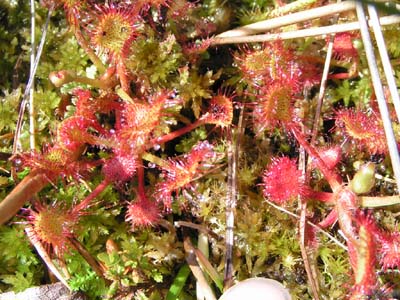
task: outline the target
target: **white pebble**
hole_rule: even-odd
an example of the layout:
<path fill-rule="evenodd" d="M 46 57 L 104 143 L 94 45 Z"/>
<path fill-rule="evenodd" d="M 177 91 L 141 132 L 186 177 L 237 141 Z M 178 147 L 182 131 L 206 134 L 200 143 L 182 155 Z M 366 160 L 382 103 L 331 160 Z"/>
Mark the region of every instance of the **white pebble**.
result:
<path fill-rule="evenodd" d="M 223 294 L 219 300 L 238 300 L 242 299 L 261 300 L 291 300 L 291 297 L 289 293 L 282 284 L 277 281 L 271 279 L 263 278 L 251 278 L 238 283 L 230 288 Z"/>

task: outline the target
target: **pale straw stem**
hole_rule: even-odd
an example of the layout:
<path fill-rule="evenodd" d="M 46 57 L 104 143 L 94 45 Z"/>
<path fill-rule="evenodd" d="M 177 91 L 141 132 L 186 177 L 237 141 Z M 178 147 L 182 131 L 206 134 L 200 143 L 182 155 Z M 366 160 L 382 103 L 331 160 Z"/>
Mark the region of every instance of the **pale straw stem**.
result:
<path fill-rule="evenodd" d="M 400 99 L 395 79 L 393 75 L 393 71 L 389 57 L 387 51 L 385 44 L 384 38 L 382 33 L 378 15 L 375 6 L 368 4 L 368 11 L 370 18 L 370 22 L 372 26 L 374 33 L 382 64 L 385 75 L 394 106 L 396 113 L 397 117 L 397 121 L 400 121 Z"/>
<path fill-rule="evenodd" d="M 362 38 L 370 72 L 372 81 L 380 112 L 388 145 L 392 166 L 398 189 L 400 186 L 400 161 L 398 149 L 394 134 L 388 109 L 385 98 L 382 84 L 374 52 L 374 47 L 371 40 L 363 7 L 361 3 L 357 3 L 356 6 L 357 15 L 360 26 Z"/>
<path fill-rule="evenodd" d="M 50 18 L 54 8 L 53 4 L 49 9 L 45 24 L 43 28 L 41 40 L 37 51 L 32 70 L 31 69 L 29 78 L 20 106 L 18 119 L 14 136 L 14 140 L 13 149 L 12 153 L 15 154 L 19 147 L 19 141 L 21 133 L 22 126 L 24 113 L 25 113 L 26 103 L 29 96 L 32 85 L 33 85 L 34 79 L 39 62 L 46 38 L 48 28 L 50 20 Z"/>
<path fill-rule="evenodd" d="M 313 19 L 331 15 L 355 9 L 355 4 L 352 0 L 338 3 L 311 9 L 305 11 L 294 13 L 287 15 L 267 20 L 254 23 L 231 30 L 222 33 L 216 36 L 216 38 L 224 38 L 233 37 L 246 36 L 259 33 L 289 25 L 306 21 Z"/>
<path fill-rule="evenodd" d="M 213 45 L 227 44 L 238 43 L 248 43 L 263 42 L 279 40 L 284 40 L 300 38 L 321 36 L 323 37 L 329 34 L 358 30 L 361 28 L 358 22 L 351 22 L 349 23 L 337 24 L 333 25 L 313 28 L 304 29 L 279 33 L 265 34 L 256 35 L 248 36 L 228 37 L 224 38 L 215 37 L 212 42 Z M 400 23 L 400 15 L 393 15 L 379 18 L 381 25 L 390 25 Z"/>
<path fill-rule="evenodd" d="M 36 143 L 35 140 L 35 114 L 34 91 L 34 84 L 33 82 L 29 91 L 29 125 L 30 145 L 30 149 L 35 150 Z M 34 68 L 35 54 L 35 25 L 36 27 L 35 20 L 35 0 L 30 0 L 31 12 L 31 44 L 30 67 L 30 77 L 34 76 L 33 72 Z"/>

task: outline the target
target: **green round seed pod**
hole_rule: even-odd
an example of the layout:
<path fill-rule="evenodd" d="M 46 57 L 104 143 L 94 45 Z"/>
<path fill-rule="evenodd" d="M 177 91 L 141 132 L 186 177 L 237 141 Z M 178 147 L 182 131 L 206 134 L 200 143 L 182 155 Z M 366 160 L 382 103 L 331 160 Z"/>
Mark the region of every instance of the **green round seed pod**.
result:
<path fill-rule="evenodd" d="M 375 183 L 375 164 L 370 162 L 367 163 L 362 165 L 354 176 L 352 180 L 350 182 L 349 186 L 352 191 L 357 194 L 364 194 L 370 192 L 373 187 L 374 187 Z"/>

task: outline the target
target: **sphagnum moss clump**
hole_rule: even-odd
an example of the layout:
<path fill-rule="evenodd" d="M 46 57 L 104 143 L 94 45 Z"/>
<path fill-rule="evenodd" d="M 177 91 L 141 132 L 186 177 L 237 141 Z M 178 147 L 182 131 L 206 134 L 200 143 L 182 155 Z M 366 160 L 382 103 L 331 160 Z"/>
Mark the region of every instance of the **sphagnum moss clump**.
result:
<path fill-rule="evenodd" d="M 380 116 L 358 32 L 340 33 L 333 40 L 333 58 L 320 120 L 314 121 L 316 92 L 319 88 L 328 41 L 317 37 L 272 41 L 260 44 L 216 46 L 215 35 L 242 22 L 283 15 L 317 5 L 314 0 L 274 4 L 249 1 L 113 1 L 104 3 L 47 0 L 35 2 L 37 25 L 42 26 L 48 9 L 53 8 L 46 44 L 37 71 L 35 84 L 36 146 L 29 149 L 29 123 L 24 121 L 19 141 L 13 139 L 19 106 L 29 71 L 25 62 L 29 61 L 29 5 L 10 1 L 2 1 L 0 17 L 5 25 L 0 29 L 3 78 L 0 83 L 0 219 L 0 291 L 19 291 L 44 282 L 45 273 L 24 232 L 26 227 L 33 246 L 47 251 L 45 262 L 48 267 L 59 261 L 66 271 L 59 274 L 71 289 L 85 292 L 90 299 L 197 299 L 195 284 L 200 272 L 207 272 L 208 284 L 201 287 L 219 297 L 232 281 L 258 276 L 278 280 L 288 288 L 293 299 L 393 299 L 400 284 L 398 251 L 400 241 L 395 209 L 385 209 L 384 205 L 399 203 Z M 399 72 L 398 26 L 383 28 L 395 75 Z M 204 250 L 207 244 L 198 235 L 206 235 L 210 252 L 203 257 L 193 244 Z M 229 230 L 234 230 L 232 258 L 227 250 Z M 356 21 L 351 14 L 342 14 L 340 20 Z M 232 229 L 228 224 L 229 212 L 235 216 Z M 17 143 L 21 151 L 12 154 L 13 143 Z M 328 17 L 320 19 L 321 25 L 331 21 Z M 394 107 L 389 103 L 389 113 L 394 116 Z M 294 26 L 310 27 L 311 23 Z M 312 129 L 313 123 L 323 125 Z"/>

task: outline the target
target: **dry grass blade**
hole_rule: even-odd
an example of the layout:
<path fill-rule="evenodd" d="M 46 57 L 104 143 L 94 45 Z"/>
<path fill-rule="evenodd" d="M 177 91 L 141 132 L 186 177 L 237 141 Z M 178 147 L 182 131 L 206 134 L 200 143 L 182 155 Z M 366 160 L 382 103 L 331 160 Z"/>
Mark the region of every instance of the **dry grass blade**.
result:
<path fill-rule="evenodd" d="M 305 242 L 306 237 L 305 234 L 306 230 L 305 230 L 308 225 L 306 221 L 307 203 L 303 200 L 300 205 L 301 211 L 299 226 L 300 236 L 300 247 L 304 265 L 313 296 L 315 300 L 320 300 L 319 293 L 319 286 L 317 274 L 313 264 L 312 265 L 311 259 L 308 253 Z"/>
<path fill-rule="evenodd" d="M 307 274 L 308 282 L 311 288 L 311 291 L 315 300 L 320 300 L 319 293 L 320 288 L 317 275 L 318 275 L 316 268 L 316 261 L 317 260 L 313 259 L 312 252 L 308 251 L 307 247 L 307 243 L 308 239 L 307 234 L 306 227 L 310 225 L 307 224 L 307 202 L 299 197 L 298 197 L 300 213 L 299 224 L 299 243 L 304 265 Z M 307 172 L 306 153 L 303 147 L 301 147 L 299 153 L 299 169 L 301 169 L 303 176 L 309 177 Z"/>
<path fill-rule="evenodd" d="M 32 245 L 33 245 L 40 256 L 46 264 L 49 269 L 57 278 L 61 282 L 70 290 L 72 289 L 68 285 L 67 281 L 61 273 L 56 267 L 47 253 L 43 245 L 34 238 L 33 239 L 34 234 L 33 230 L 31 226 L 27 226 L 25 229 L 26 234 Z"/>
<path fill-rule="evenodd" d="M 306 226 L 309 226 L 306 221 L 307 207 L 307 203 L 304 201 L 300 201 L 300 209 L 301 209 L 299 226 L 300 236 L 300 246 L 301 252 L 304 262 L 305 268 L 314 298 L 318 300 L 319 298 L 319 286 L 315 261 L 310 262 L 311 258 L 306 248 Z M 333 49 L 333 45 L 334 35 L 332 34 L 329 39 L 325 61 L 320 86 L 314 118 L 312 129 L 311 139 L 310 144 L 313 145 L 317 137 L 317 134 L 319 130 L 319 123 L 322 109 L 323 101 L 326 89 L 331 60 Z M 303 173 L 308 179 L 310 170 L 307 166 L 304 158 L 304 165 L 305 169 Z M 335 16 L 335 21 L 337 21 L 337 16 Z M 301 152 L 303 153 L 305 157 L 304 151 Z"/>
<path fill-rule="evenodd" d="M 200 265 L 202 266 L 204 271 L 208 274 L 218 287 L 218 288 L 222 289 L 223 288 L 223 284 L 222 280 L 220 276 L 213 266 L 211 264 L 207 258 L 203 253 L 203 252 L 198 249 L 194 249 L 194 252 Z"/>
<path fill-rule="evenodd" d="M 200 266 L 197 261 L 194 247 L 190 241 L 190 239 L 187 235 L 184 239 L 184 247 L 186 254 L 186 260 L 192 272 L 196 279 L 198 284 L 201 286 L 203 294 L 205 298 L 205 300 L 216 300 L 216 298 L 203 273 Z"/>
<path fill-rule="evenodd" d="M 236 186 L 236 162 L 234 150 L 234 146 L 233 129 L 229 130 L 228 143 L 228 193 L 226 201 L 226 241 L 225 239 L 226 251 L 224 273 L 224 285 L 225 289 L 229 288 L 233 283 L 233 264 L 232 259 L 233 255 L 234 233 L 234 212 L 236 204 L 236 197 L 237 193 Z"/>
<path fill-rule="evenodd" d="M 360 199 L 360 204 L 362 207 L 369 208 L 383 207 L 386 206 L 396 205 L 400 204 L 400 195 L 396 195 L 392 196 L 388 196 L 382 197 L 383 196 L 378 197 L 368 196 L 361 196 Z"/>
<path fill-rule="evenodd" d="M 325 94 L 327 83 L 331 61 L 332 54 L 333 50 L 333 41 L 334 35 L 331 35 L 328 44 L 326 56 L 324 66 L 323 72 L 321 80 L 319 92 L 317 101 L 317 105 L 313 123 L 311 139 L 311 144 L 315 144 L 314 143 L 317 137 L 319 121 L 320 121 L 322 107 L 323 101 Z"/>
<path fill-rule="evenodd" d="M 368 5 L 368 11 L 370 18 L 370 22 L 372 25 L 373 30 L 377 44 L 378 49 L 383 67 L 389 89 L 397 116 L 397 121 L 400 122 L 400 99 L 399 94 L 397 90 L 397 86 L 393 75 L 393 71 L 389 57 L 387 51 L 380 24 L 378 15 L 375 6 L 371 5 Z"/>
<path fill-rule="evenodd" d="M 224 274 L 224 288 L 225 290 L 233 285 L 233 265 L 232 261 L 234 240 L 234 213 L 238 197 L 237 174 L 238 161 L 239 161 L 240 144 L 244 129 L 243 122 L 243 115 L 244 111 L 241 107 L 237 128 L 236 129 L 230 128 L 228 138 L 228 190 L 226 202 L 226 250 Z"/>
<path fill-rule="evenodd" d="M 278 40 L 278 39 L 283 40 L 300 38 L 324 36 L 328 34 L 351 31 L 360 29 L 359 22 L 351 22 L 349 23 L 339 24 L 333 25 L 314 28 L 310 28 L 293 31 L 279 33 L 265 34 L 246 36 L 233 37 L 221 38 L 217 37 L 213 39 L 212 44 L 215 45 L 223 44 L 242 43 L 247 43 L 264 42 Z M 400 16 L 393 15 L 379 18 L 381 25 L 390 25 L 400 23 Z"/>
<path fill-rule="evenodd" d="M 222 33 L 216 36 L 216 38 L 225 38 L 232 37 L 247 36 L 263 32 L 270 30 L 275 29 L 288 25 L 326 16 L 333 15 L 337 13 L 343 12 L 355 9 L 355 4 L 352 0 L 338 3 L 315 8 L 271 19 L 254 23 L 231 30 Z"/>
<path fill-rule="evenodd" d="M 36 146 L 35 135 L 35 114 L 34 91 L 34 83 L 32 83 L 29 92 L 29 119 L 30 149 L 34 150 Z M 33 77 L 34 75 L 32 72 L 34 71 L 35 57 L 35 5 L 34 0 L 30 0 L 31 14 L 31 45 L 30 68 L 31 72 L 30 76 Z"/>
<path fill-rule="evenodd" d="M 54 4 L 49 8 L 48 12 L 45 24 L 44 23 L 41 40 L 38 48 L 33 66 L 31 70 L 28 82 L 26 86 L 25 90 L 20 106 L 18 119 L 14 136 L 13 154 L 17 153 L 19 145 L 19 140 L 21 133 L 23 118 L 25 112 L 26 104 L 28 98 L 31 92 L 31 88 L 34 82 L 34 79 L 39 62 L 43 49 L 51 16 L 53 12 L 54 8 Z"/>

